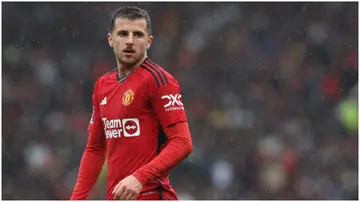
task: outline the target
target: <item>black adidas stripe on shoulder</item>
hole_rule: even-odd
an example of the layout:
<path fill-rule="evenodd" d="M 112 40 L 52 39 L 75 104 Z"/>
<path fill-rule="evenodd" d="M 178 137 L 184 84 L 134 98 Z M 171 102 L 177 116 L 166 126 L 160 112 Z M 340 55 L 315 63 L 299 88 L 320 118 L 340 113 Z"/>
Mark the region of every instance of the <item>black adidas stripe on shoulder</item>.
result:
<path fill-rule="evenodd" d="M 168 80 L 164 72 L 159 69 L 155 64 L 150 62 L 147 59 L 143 64 L 140 65 L 143 69 L 147 70 L 152 76 L 154 79 L 156 83 L 158 88 L 165 85 L 169 84 Z"/>
<path fill-rule="evenodd" d="M 150 60 L 147 60 L 146 63 L 153 66 L 153 67 L 159 71 L 165 80 L 165 83 L 168 84 L 169 84 L 168 78 L 167 77 L 163 70 L 158 67 L 158 65 L 157 65 Z"/>
<path fill-rule="evenodd" d="M 152 70 L 149 70 L 151 69 L 144 64 L 143 63 L 140 67 L 144 69 L 150 73 L 154 79 L 156 83 L 158 88 L 160 87 L 160 84 L 158 79 Z"/>
<path fill-rule="evenodd" d="M 151 65 L 145 62 L 143 65 L 144 66 L 151 70 L 153 72 L 157 75 L 157 77 L 161 83 L 163 87 L 165 84 L 163 78 L 161 76 L 160 72 L 155 68 Z"/>

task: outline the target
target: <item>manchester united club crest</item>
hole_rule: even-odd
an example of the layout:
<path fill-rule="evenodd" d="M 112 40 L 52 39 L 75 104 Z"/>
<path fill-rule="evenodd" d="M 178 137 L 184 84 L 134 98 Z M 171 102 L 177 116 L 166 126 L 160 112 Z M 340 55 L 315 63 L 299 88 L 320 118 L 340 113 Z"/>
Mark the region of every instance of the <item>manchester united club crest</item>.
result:
<path fill-rule="evenodd" d="M 134 92 L 130 89 L 131 90 L 127 90 L 124 94 L 122 102 L 124 106 L 127 106 L 131 104 L 134 98 Z"/>

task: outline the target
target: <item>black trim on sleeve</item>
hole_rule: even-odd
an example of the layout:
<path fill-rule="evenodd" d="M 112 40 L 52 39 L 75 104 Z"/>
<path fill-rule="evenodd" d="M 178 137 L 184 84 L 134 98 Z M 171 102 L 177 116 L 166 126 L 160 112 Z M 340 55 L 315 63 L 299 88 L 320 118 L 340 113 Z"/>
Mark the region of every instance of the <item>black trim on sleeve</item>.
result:
<path fill-rule="evenodd" d="M 148 71 L 153 77 L 156 83 L 158 88 L 160 87 L 160 84 L 157 77 L 156 76 L 149 68 L 143 65 L 140 66 L 140 67 Z"/>
<path fill-rule="evenodd" d="M 165 83 L 168 84 L 169 84 L 168 78 L 167 77 L 163 70 L 159 68 L 159 66 L 154 63 L 150 60 L 146 60 L 145 63 L 157 70 L 159 72 L 160 72 L 164 79 L 165 79 Z"/>

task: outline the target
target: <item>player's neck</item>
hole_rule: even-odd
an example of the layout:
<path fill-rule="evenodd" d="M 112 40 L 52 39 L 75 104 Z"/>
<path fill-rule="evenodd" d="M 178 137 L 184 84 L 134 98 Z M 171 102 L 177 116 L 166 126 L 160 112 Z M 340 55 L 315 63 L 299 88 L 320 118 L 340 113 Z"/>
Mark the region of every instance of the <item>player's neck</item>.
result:
<path fill-rule="evenodd" d="M 121 78 L 123 78 L 127 76 L 132 72 L 139 66 L 143 63 L 147 56 L 146 53 L 140 61 L 139 59 L 139 62 L 131 66 L 125 66 L 125 65 L 121 63 L 117 60 L 118 72 L 118 76 Z"/>

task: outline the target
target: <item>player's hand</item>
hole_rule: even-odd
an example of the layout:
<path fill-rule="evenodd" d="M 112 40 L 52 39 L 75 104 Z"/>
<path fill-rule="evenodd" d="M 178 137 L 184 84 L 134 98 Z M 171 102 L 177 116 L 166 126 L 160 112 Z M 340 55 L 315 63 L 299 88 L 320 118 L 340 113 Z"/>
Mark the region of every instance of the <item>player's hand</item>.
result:
<path fill-rule="evenodd" d="M 112 193 L 113 195 L 114 193 L 114 199 L 117 200 L 134 200 L 137 198 L 141 191 L 143 187 L 143 186 L 137 178 L 132 175 L 130 175 L 119 182 L 114 189 Z"/>

